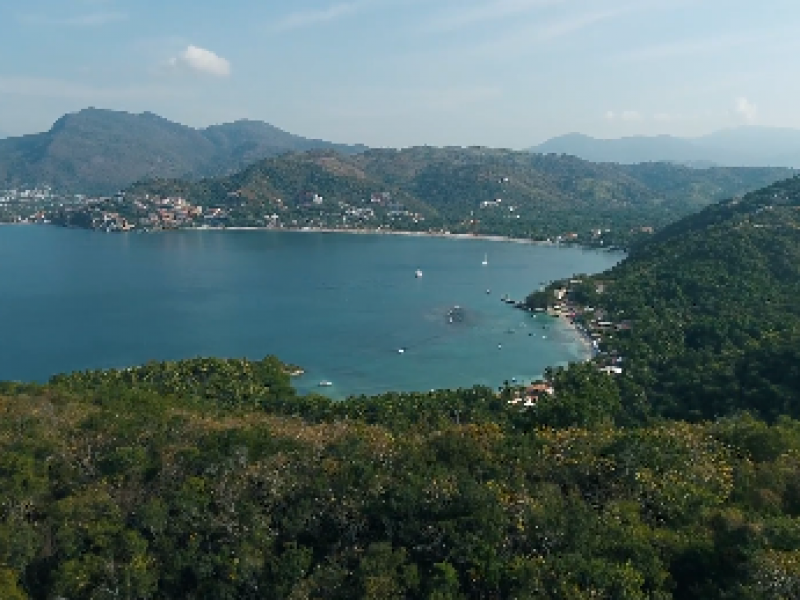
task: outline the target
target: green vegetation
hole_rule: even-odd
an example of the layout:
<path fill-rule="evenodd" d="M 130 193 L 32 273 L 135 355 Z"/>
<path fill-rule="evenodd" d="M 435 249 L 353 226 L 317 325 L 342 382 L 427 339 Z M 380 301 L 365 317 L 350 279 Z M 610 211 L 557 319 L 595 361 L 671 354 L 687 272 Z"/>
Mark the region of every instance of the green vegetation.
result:
<path fill-rule="evenodd" d="M 542 411 L 516 409 L 489 389 L 445 390 L 427 394 L 395 394 L 337 402 L 320 397 L 297 398 L 287 386 L 287 369 L 273 358 L 260 361 L 198 359 L 125 370 L 61 375 L 45 386 L 5 384 L 0 392 L 0 591 L 2 598 L 445 598 L 791 598 L 798 588 L 800 548 L 800 422 L 783 419 L 771 426 L 744 415 L 700 424 L 666 422 L 633 428 L 614 427 L 616 383 L 587 364 L 554 374 L 559 392 Z M 592 400 L 605 394 L 613 401 L 600 406 Z"/>
<path fill-rule="evenodd" d="M 553 290 L 565 288 L 564 304 L 607 324 L 596 360 L 547 372 L 552 389 L 530 407 L 514 401 L 520 390 L 478 388 L 352 398 L 338 403 L 318 395 L 300 396 L 290 386 L 291 368 L 272 356 L 260 361 L 197 359 L 125 369 L 59 375 L 44 386 L 0 383 L 0 597 L 16 599 L 339 598 L 479 599 L 504 598 L 663 600 L 786 600 L 800 597 L 800 317 L 797 300 L 800 283 L 800 177 L 711 207 L 654 235 L 608 273 L 556 283 L 528 300 L 533 304 L 553 306 Z M 613 360 L 623 372 L 611 375 L 598 368 Z"/>
<path fill-rule="evenodd" d="M 136 114 L 91 108 L 62 116 L 48 132 L 0 140 L 0 189 L 26 187 L 48 184 L 60 193 L 111 194 L 141 179 L 157 177 L 197 177 L 231 172 L 259 159 L 291 151 L 303 151 L 315 148 L 332 148 L 346 153 L 362 151 L 366 147 L 337 144 L 295 136 L 265 123 L 253 121 L 239 121 L 198 130 L 172 122 L 151 113 Z"/>
<path fill-rule="evenodd" d="M 631 323 L 631 327 L 606 337 L 602 346 L 608 355 L 624 356 L 624 371 L 620 381 L 625 390 L 623 403 L 650 416 L 697 420 L 714 418 L 746 409 L 773 423 L 782 415 L 800 418 L 800 353 L 800 306 L 797 301 L 800 294 L 800 178 L 789 179 L 735 200 L 715 205 L 656 234 L 652 240 L 633 249 L 628 258 L 606 274 L 587 279 L 579 291 L 580 302 L 604 310 L 609 321 Z M 605 291 L 599 295 L 594 289 L 602 281 Z M 530 298 L 532 303 L 541 302 L 541 294 Z"/>
<path fill-rule="evenodd" d="M 139 183 L 126 190 L 125 197 L 54 216 L 55 222 L 106 229 L 109 222 L 153 229 L 210 225 L 288 228 L 307 227 L 437 231 L 498 235 L 608 247 L 628 244 L 708 204 L 767 185 L 792 173 L 789 169 L 716 168 L 700 170 L 664 163 L 625 165 L 589 163 L 573 157 L 481 148 L 435 148 L 421 147 L 402 150 L 371 150 L 351 156 L 330 151 L 312 151 L 265 159 L 234 175 L 196 181 L 164 179 Z M 158 213 L 161 200 L 180 198 L 193 207 L 203 206 L 203 215 L 181 214 L 165 221 Z"/>

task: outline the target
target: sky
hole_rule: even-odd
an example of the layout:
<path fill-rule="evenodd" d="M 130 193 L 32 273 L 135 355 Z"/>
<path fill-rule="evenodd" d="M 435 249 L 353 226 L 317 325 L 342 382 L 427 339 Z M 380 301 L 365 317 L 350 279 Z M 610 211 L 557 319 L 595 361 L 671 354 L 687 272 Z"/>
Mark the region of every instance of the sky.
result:
<path fill-rule="evenodd" d="M 133 112 L 149 111 L 195 128 L 244 118 L 266 121 L 289 132 L 308 137 L 380 147 L 475 145 L 524 149 L 557 135 L 575 132 L 606 138 L 645 134 L 697 136 L 723 128 L 756 125 L 800 128 L 800 83 L 796 58 L 800 52 L 800 2 L 792 0 L 421 0 L 3 0 L 0 4 L 0 131 L 11 136 L 47 130 L 59 116 L 91 106 Z"/>

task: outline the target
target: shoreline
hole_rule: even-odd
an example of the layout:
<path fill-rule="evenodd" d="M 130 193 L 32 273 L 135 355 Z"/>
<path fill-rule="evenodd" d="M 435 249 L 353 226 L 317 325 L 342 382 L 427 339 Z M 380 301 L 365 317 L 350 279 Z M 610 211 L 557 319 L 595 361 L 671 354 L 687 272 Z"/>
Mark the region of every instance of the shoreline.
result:
<path fill-rule="evenodd" d="M 625 250 L 612 247 L 591 246 L 575 243 L 546 240 L 536 240 L 528 238 L 520 238 L 491 234 L 456 233 L 371 229 L 351 229 L 300 227 L 285 228 L 240 226 L 228 227 L 202 226 L 177 229 L 173 231 L 259 231 L 305 233 L 346 234 L 357 235 L 388 235 L 414 237 L 431 237 L 458 240 L 476 240 L 522 244 L 562 248 L 579 248 L 593 251 L 626 254 Z"/>
<path fill-rule="evenodd" d="M 526 238 L 514 238 L 506 236 L 486 234 L 435 232 L 371 229 L 350 229 L 303 227 L 284 228 L 245 226 L 223 227 L 204 226 L 179 229 L 175 231 L 259 231 L 305 233 L 344 234 L 359 235 L 389 235 L 413 237 L 430 237 L 465 240 L 479 240 L 549 246 L 566 246 L 566 244 L 545 240 L 534 240 Z"/>
<path fill-rule="evenodd" d="M 578 362 L 588 362 L 595 358 L 597 351 L 591 338 L 577 326 L 575 322 L 565 315 L 559 315 L 555 318 L 568 334 L 572 336 L 578 344 L 582 347 L 584 356 Z"/>
<path fill-rule="evenodd" d="M 112 233 L 159 233 L 217 231 L 289 232 L 294 233 L 311 233 L 365 235 L 387 235 L 413 237 L 431 237 L 456 240 L 477 240 L 531 245 L 560 248 L 576 248 L 601 252 L 627 254 L 623 248 L 594 246 L 577 243 L 546 240 L 536 240 L 528 238 L 520 238 L 491 234 L 456 233 L 373 229 L 349 229 L 306 227 L 291 227 L 281 228 L 258 226 L 200 226 L 169 229 L 159 229 L 155 230 L 137 229 L 125 231 L 116 231 Z M 107 232 L 90 228 L 72 227 L 51 223 L 6 223 L 0 222 L 0 225 L 50 225 L 70 229 L 83 229 L 91 231 Z"/>

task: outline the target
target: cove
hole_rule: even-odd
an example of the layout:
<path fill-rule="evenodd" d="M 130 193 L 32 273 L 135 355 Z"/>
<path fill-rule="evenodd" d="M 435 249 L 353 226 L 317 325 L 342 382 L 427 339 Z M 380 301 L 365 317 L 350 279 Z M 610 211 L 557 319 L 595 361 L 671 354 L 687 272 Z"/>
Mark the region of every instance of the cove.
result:
<path fill-rule="evenodd" d="M 185 231 L 157 234 L 109 234 L 45 226 L 9 226 L 0 228 L 0 317 L 0 380 L 44 381 L 57 372 L 127 366 L 148 362 L 203 356 L 260 358 L 270 353 L 307 371 L 293 381 L 300 392 L 319 392 L 339 399 L 351 395 L 502 384 L 503 380 L 527 381 L 540 375 L 546 367 L 583 359 L 583 345 L 555 319 L 514 309 L 501 301 L 503 295 L 520 300 L 543 283 L 577 273 L 597 273 L 618 263 L 623 254 L 576 248 L 469 239 L 305 232 L 243 231 Z M 458 318 L 451 322 L 451 310 L 458 305 Z"/>

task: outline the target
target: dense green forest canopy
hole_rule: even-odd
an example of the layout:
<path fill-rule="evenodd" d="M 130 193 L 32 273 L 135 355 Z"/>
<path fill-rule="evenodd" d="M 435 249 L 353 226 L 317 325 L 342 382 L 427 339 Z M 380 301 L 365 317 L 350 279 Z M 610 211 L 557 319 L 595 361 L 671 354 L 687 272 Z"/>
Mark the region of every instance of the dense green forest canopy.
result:
<path fill-rule="evenodd" d="M 614 426 L 616 381 L 587 364 L 552 373 L 559 393 L 540 411 L 518 409 L 506 401 L 513 391 L 479 388 L 332 401 L 322 397 L 298 397 L 289 386 L 289 368 L 269 357 L 262 361 L 198 359 L 120 370 L 56 376 L 48 385 L 3 384 L 0 388 L 0 593 L 4 599 L 176 598 L 385 598 L 720 599 L 793 598 L 800 589 L 800 422 L 783 418 L 772 426 L 745 415 L 696 424 L 668 421 L 635 427 Z"/>
<path fill-rule="evenodd" d="M 575 293 L 582 303 L 606 310 L 611 321 L 632 323 L 632 327 L 609 336 L 603 343 L 605 352 L 623 357 L 625 369 L 620 381 L 625 390 L 624 405 L 650 415 L 701 420 L 748 409 L 773 422 L 782 415 L 800 418 L 800 217 L 800 178 L 791 178 L 735 200 L 720 203 L 672 225 L 633 249 L 627 258 L 609 272 L 588 279 Z M 602 295 L 596 292 L 598 282 L 605 286 Z"/>
<path fill-rule="evenodd" d="M 125 200 L 102 207 L 135 219 L 134 203 L 144 198 L 181 197 L 196 205 L 225 209 L 228 225 L 264 226 L 279 220 L 285 226 L 316 226 L 432 230 L 444 230 L 456 233 L 495 234 L 534 239 L 556 239 L 599 246 L 627 246 L 631 241 L 714 202 L 762 187 L 793 173 L 787 169 L 712 168 L 695 169 L 667 163 L 628 165 L 590 163 L 567 155 L 543 155 L 485 148 L 442 148 L 420 147 L 399 150 L 373 150 L 350 155 L 329 151 L 309 151 L 265 159 L 233 175 L 200 180 L 160 179 L 141 182 L 126 190 Z M 81 221 L 73 214 L 55 220 L 80 225 Z M 363 218 L 365 209 L 373 216 Z"/>

